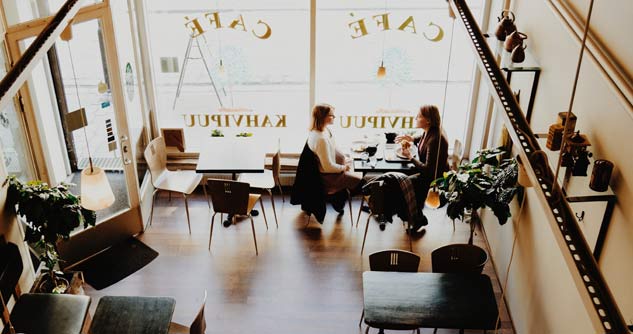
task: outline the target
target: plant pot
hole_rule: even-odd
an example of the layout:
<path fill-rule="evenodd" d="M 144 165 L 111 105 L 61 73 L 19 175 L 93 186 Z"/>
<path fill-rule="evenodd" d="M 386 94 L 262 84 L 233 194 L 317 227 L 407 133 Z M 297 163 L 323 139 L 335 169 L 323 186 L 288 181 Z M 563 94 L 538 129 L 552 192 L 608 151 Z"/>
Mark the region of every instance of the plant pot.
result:
<path fill-rule="evenodd" d="M 42 293 L 64 293 L 68 290 L 70 286 L 69 282 L 66 278 L 62 277 L 56 277 L 56 286 L 48 273 L 43 273 L 40 282 L 38 283 L 37 290 Z"/>
<path fill-rule="evenodd" d="M 464 244 L 451 244 L 434 250 L 432 253 L 432 268 L 433 272 L 448 273 L 482 273 L 484 267 L 488 260 L 488 253 L 482 248 L 474 245 Z"/>

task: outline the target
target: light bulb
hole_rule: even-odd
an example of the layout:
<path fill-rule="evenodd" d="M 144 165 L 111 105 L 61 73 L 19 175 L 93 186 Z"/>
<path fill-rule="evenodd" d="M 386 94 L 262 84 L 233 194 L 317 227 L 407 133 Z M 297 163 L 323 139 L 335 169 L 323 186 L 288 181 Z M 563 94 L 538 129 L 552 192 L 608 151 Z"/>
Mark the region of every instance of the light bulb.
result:
<path fill-rule="evenodd" d="M 436 209 L 440 207 L 440 196 L 439 191 L 433 188 L 431 189 L 430 189 L 427 195 L 425 203 L 426 205 L 427 206 L 433 209 Z"/>
<path fill-rule="evenodd" d="M 386 66 L 385 68 L 382 60 L 381 63 L 381 64 L 377 71 L 377 78 L 379 79 L 383 79 L 386 75 Z"/>

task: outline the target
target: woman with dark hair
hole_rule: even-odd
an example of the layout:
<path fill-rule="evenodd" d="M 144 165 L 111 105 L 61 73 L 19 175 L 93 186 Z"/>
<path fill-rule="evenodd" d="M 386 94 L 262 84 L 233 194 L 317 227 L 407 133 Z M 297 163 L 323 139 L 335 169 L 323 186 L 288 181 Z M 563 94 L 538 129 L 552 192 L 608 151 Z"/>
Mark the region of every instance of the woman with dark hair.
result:
<path fill-rule="evenodd" d="M 334 194 L 346 189 L 352 190 L 352 193 L 357 192 L 360 186 L 362 178 L 362 173 L 356 173 L 351 171 L 351 167 L 343 154 L 338 150 L 333 135 L 327 127 L 333 123 L 335 118 L 334 107 L 328 104 L 318 104 L 314 106 L 312 113 L 312 123 L 307 142 L 310 149 L 317 157 L 319 161 L 319 167 L 325 188 L 326 194 Z M 341 213 L 344 207 L 335 203 L 334 208 Z"/>
<path fill-rule="evenodd" d="M 424 205 L 425 200 L 430 187 L 430 183 L 436 178 L 442 176 L 444 172 L 450 170 L 447 162 L 448 152 L 448 142 L 440 127 L 440 114 L 438 108 L 433 105 L 424 105 L 420 109 L 416 117 L 416 127 L 424 130 L 424 134 L 421 137 L 415 138 L 409 135 L 403 135 L 396 137 L 396 143 L 407 141 L 416 143 L 417 147 L 418 158 L 412 158 L 410 150 L 403 150 L 403 155 L 405 155 L 410 159 L 414 166 L 413 168 L 416 174 L 410 176 L 416 196 L 416 200 L 421 209 Z M 417 230 L 428 223 L 426 219 L 413 228 Z"/>

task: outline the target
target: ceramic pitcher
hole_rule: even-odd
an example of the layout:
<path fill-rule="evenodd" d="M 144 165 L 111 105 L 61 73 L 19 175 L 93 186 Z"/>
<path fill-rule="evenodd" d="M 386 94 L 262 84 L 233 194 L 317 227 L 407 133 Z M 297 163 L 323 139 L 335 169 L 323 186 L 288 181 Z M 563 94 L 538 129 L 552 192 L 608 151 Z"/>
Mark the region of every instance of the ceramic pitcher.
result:
<path fill-rule="evenodd" d="M 513 50 L 512 49 L 511 58 L 512 62 L 516 63 L 520 63 L 524 61 L 525 59 L 525 51 L 524 51 L 527 47 L 527 45 L 518 44 Z"/>
<path fill-rule="evenodd" d="M 515 31 L 509 35 L 506 39 L 504 45 L 505 50 L 509 52 L 512 52 L 514 48 L 518 45 L 522 45 L 523 40 L 527 39 L 527 35 L 518 31 Z"/>
<path fill-rule="evenodd" d="M 515 17 L 513 12 L 508 10 L 503 10 L 500 17 L 497 17 L 499 23 L 498 24 L 495 31 L 495 35 L 499 41 L 505 41 L 506 37 L 510 34 L 516 31 L 516 27 L 514 23 Z"/>

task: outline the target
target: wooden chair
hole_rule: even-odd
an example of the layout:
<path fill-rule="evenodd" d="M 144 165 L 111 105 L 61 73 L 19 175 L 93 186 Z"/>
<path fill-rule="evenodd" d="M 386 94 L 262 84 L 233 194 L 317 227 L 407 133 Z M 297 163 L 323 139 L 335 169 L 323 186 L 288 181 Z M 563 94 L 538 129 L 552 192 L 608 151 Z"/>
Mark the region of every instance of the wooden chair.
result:
<path fill-rule="evenodd" d="M 400 250 L 391 249 L 387 250 L 379 251 L 369 255 L 369 263 L 371 271 L 381 271 L 404 272 L 417 272 L 420 261 L 420 256 L 411 252 Z M 360 328 L 362 325 L 364 314 L 364 308 L 359 323 Z M 412 330 L 416 330 L 418 334 L 420 333 L 419 328 L 411 328 Z M 368 324 L 366 331 L 366 334 L 370 328 Z M 379 332 L 384 332 L 381 328 Z"/>
<path fill-rule="evenodd" d="M 161 190 L 172 192 L 181 193 L 184 198 L 189 232 L 191 235 L 190 219 L 187 196 L 191 194 L 200 183 L 202 178 L 202 174 L 196 174 L 195 171 L 171 171 L 166 168 L 166 149 L 165 142 L 163 137 L 158 137 L 151 141 L 144 152 L 144 156 L 149 168 L 152 184 L 155 188 L 152 197 L 152 202 L 149 225 L 151 226 L 153 215 L 155 198 L 157 193 Z M 205 187 L 202 187 L 209 206 L 208 198 Z"/>
<path fill-rule="evenodd" d="M 384 206 L 385 196 L 384 192 L 380 188 L 380 182 L 375 182 L 370 185 L 370 195 L 366 200 L 363 196 L 364 201 L 365 201 L 369 204 L 370 210 L 367 220 L 361 250 L 361 256 L 363 253 L 365 244 L 368 231 L 369 223 L 372 217 L 384 214 Z M 410 250 L 412 251 L 412 244 L 411 233 L 408 233 L 409 242 L 410 246 Z M 361 204 L 362 207 L 362 201 Z"/>
<path fill-rule="evenodd" d="M 249 194 L 250 187 L 248 183 L 225 180 L 215 180 L 211 179 L 207 181 L 209 189 L 214 212 L 212 216 L 208 249 L 210 250 L 214 223 L 214 219 L 217 213 L 225 213 L 232 217 L 234 225 L 235 223 L 236 215 L 242 215 L 250 218 L 252 229 L 256 253 L 258 255 L 257 243 L 253 219 L 250 213 L 254 206 L 261 197 L 259 194 Z M 267 223 L 265 228 L 269 229 Z"/>
<path fill-rule="evenodd" d="M 169 334 L 205 334 L 206 326 L 206 322 L 204 313 L 207 297 L 207 292 L 205 289 L 203 300 L 199 310 L 196 316 L 189 327 L 181 325 L 177 323 L 171 322 L 169 330 Z"/>
<path fill-rule="evenodd" d="M 452 154 L 448 156 L 448 164 L 450 169 L 454 171 L 457 171 L 458 167 L 461 163 L 464 158 L 463 157 L 463 145 L 459 139 L 455 139 L 454 145 L 453 148 L 453 152 Z"/>
<path fill-rule="evenodd" d="M 271 190 L 276 186 L 278 186 L 283 200 L 283 194 L 279 180 L 281 167 L 280 160 L 280 151 L 278 150 L 272 158 L 272 170 L 264 170 L 264 173 L 242 173 L 237 181 L 248 183 L 252 188 L 264 190 L 268 192 L 272 205 L 275 221 L 278 228 L 278 221 L 276 211 L 274 198 Z M 260 203 L 262 207 L 262 212 L 265 218 L 263 204 Z"/>

